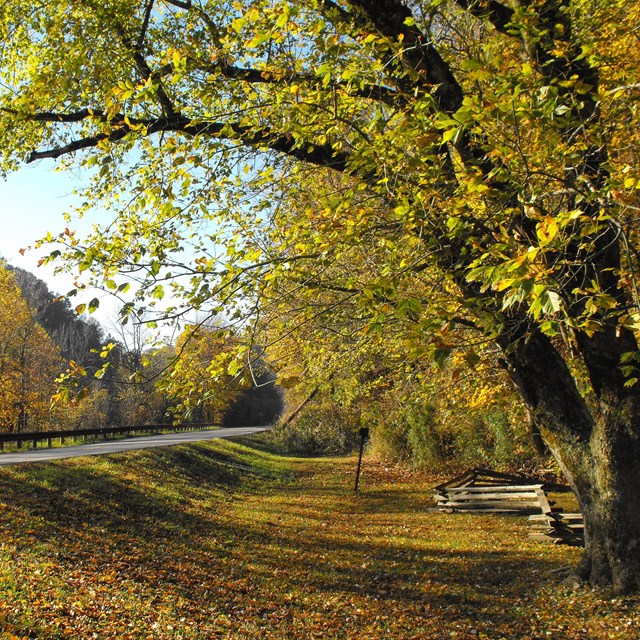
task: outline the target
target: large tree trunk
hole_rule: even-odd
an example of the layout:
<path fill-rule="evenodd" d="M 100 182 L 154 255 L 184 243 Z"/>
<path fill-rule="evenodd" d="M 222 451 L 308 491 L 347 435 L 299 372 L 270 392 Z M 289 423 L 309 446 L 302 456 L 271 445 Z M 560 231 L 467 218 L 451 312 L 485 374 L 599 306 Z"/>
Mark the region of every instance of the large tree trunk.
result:
<path fill-rule="evenodd" d="M 585 551 L 579 570 L 580 577 L 595 586 L 613 586 L 616 591 L 627 592 L 640 589 L 640 443 L 636 434 L 637 416 L 627 415 L 627 409 L 622 407 L 613 415 L 603 416 L 598 420 L 590 444 L 590 458 L 583 461 L 583 470 L 576 473 L 575 482 L 585 523 Z"/>
<path fill-rule="evenodd" d="M 577 496 L 585 521 L 585 552 L 578 571 L 580 577 L 594 586 L 612 586 L 616 591 L 627 592 L 640 589 L 640 393 L 635 386 L 627 387 L 619 366 L 621 352 L 638 349 L 631 333 L 606 329 L 590 338 L 583 336 L 580 346 L 593 390 L 593 397 L 588 403 L 580 393 L 570 370 L 559 352 L 548 338 L 534 329 L 529 328 L 529 333 L 516 341 L 504 339 L 503 346 L 511 345 L 505 354 L 510 374 Z"/>

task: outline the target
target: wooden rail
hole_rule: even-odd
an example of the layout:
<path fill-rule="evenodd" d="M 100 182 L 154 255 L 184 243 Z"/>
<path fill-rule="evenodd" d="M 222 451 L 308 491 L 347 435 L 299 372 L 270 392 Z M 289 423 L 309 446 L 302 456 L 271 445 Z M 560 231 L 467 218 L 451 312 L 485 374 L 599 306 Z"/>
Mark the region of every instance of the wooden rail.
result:
<path fill-rule="evenodd" d="M 5 443 L 15 442 L 20 449 L 25 442 L 31 442 L 33 448 L 37 448 L 38 442 L 47 441 L 47 446 L 51 448 L 53 439 L 59 439 L 63 445 L 67 438 L 75 439 L 81 437 L 101 437 L 105 439 L 112 435 L 123 435 L 128 436 L 137 433 L 156 433 L 160 431 L 188 431 L 198 429 L 218 428 L 220 424 L 208 424 L 191 423 L 178 425 L 170 424 L 138 425 L 104 427 L 87 429 L 46 431 L 32 432 L 0 433 L 0 451 L 4 449 Z"/>
<path fill-rule="evenodd" d="M 540 483 L 536 485 L 497 485 L 487 486 L 449 487 L 444 491 L 436 493 L 434 497 L 440 509 L 448 511 L 472 511 L 478 513 L 524 513 L 537 514 L 552 510 Z"/>
<path fill-rule="evenodd" d="M 476 513 L 505 513 L 528 514 L 541 514 L 553 512 L 545 491 L 546 486 L 539 480 L 520 474 L 499 473 L 490 469 L 474 468 L 434 488 L 434 498 L 440 510 L 447 511 L 472 511 Z"/>
<path fill-rule="evenodd" d="M 531 539 L 559 544 L 584 545 L 584 527 L 582 515 L 578 513 L 564 514 L 561 508 L 552 507 L 555 503 L 549 500 L 545 490 L 561 492 L 569 491 L 568 486 L 542 482 L 519 474 L 505 474 L 486 469 L 474 468 L 434 488 L 434 499 L 439 510 L 451 512 L 498 513 L 529 515 Z"/>
<path fill-rule="evenodd" d="M 573 546 L 584 546 L 584 525 L 582 513 L 568 513 L 555 512 L 529 516 L 530 526 L 529 538 L 543 542 L 550 542 L 556 544 L 565 544 Z"/>
<path fill-rule="evenodd" d="M 452 512 L 457 511 L 467 511 L 493 513 L 538 514 L 551 512 L 551 506 L 548 501 L 541 481 L 519 474 L 505 474 L 482 468 L 475 468 L 468 470 L 463 474 L 435 487 L 434 497 L 439 509 Z"/>

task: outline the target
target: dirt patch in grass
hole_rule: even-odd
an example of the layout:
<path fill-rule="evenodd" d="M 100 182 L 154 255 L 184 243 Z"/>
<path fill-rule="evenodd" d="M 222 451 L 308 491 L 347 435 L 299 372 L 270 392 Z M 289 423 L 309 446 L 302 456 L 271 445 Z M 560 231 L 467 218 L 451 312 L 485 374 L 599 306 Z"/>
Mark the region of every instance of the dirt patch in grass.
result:
<path fill-rule="evenodd" d="M 544 545 L 527 540 L 526 518 L 436 513 L 430 511 L 433 480 L 365 460 L 360 495 L 353 496 L 355 458 L 296 459 L 279 456 L 249 442 L 216 441 L 179 447 L 0 469 L 0 626 L 5 638 L 217 638 L 464 639 L 632 639 L 640 626 L 639 599 L 610 597 L 606 592 L 576 591 L 560 585 L 563 577 L 579 558 L 580 550 Z"/>

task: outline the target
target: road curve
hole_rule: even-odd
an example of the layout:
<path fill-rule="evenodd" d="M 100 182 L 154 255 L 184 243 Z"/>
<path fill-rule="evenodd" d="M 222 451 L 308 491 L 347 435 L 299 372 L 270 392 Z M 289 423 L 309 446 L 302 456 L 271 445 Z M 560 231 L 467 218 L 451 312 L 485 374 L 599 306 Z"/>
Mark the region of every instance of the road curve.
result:
<path fill-rule="evenodd" d="M 41 449 L 2 454 L 0 454 L 0 466 L 5 466 L 26 463 L 41 462 L 82 456 L 101 455 L 148 448 L 169 446 L 207 440 L 247 435 L 267 430 L 271 427 L 237 427 L 203 431 L 183 432 L 138 437 L 107 441 L 96 443 L 50 449 Z"/>

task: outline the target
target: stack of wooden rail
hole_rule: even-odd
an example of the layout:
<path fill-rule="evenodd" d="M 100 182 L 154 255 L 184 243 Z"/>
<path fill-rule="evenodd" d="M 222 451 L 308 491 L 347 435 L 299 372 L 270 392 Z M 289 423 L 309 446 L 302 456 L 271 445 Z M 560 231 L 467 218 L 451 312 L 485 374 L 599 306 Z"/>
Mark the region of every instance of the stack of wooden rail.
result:
<path fill-rule="evenodd" d="M 551 513 L 530 515 L 529 520 L 531 524 L 529 537 L 533 539 L 545 542 L 551 542 L 555 544 L 565 544 L 573 546 L 584 546 L 584 528 L 583 517 L 581 513 L 563 513 L 559 511 L 555 511 Z"/>
<path fill-rule="evenodd" d="M 539 480 L 520 474 L 505 474 L 482 468 L 474 468 L 434 488 L 434 497 L 438 509 L 449 512 L 495 513 L 529 515 L 532 528 L 530 535 L 533 539 L 574 545 L 583 543 L 583 526 L 580 514 L 562 514 L 562 509 L 551 507 L 555 503 L 549 500 L 546 493 L 548 489 L 558 490 L 562 488 L 557 485 L 549 485 Z"/>
<path fill-rule="evenodd" d="M 482 468 L 474 468 L 434 488 L 434 498 L 440 510 L 451 512 L 472 511 L 478 513 L 499 513 L 538 514 L 552 511 L 541 482 L 523 475 L 505 474 Z"/>

